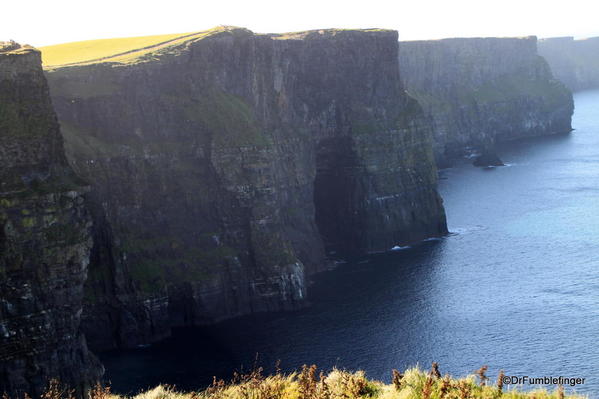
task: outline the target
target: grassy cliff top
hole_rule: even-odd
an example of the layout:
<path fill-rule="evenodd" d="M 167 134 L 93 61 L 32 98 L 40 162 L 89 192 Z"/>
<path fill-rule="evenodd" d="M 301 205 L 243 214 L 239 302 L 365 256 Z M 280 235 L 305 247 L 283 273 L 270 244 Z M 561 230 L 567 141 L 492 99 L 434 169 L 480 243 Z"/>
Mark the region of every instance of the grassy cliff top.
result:
<path fill-rule="evenodd" d="M 36 51 L 34 48 L 28 45 L 21 45 L 13 41 L 4 42 L 0 40 L 0 54 L 24 54 L 30 52 Z"/>
<path fill-rule="evenodd" d="M 233 33 L 254 34 L 247 29 L 229 26 L 220 26 L 209 30 L 197 32 L 136 37 L 92 40 L 67 43 L 49 46 L 41 47 L 43 67 L 47 69 L 53 69 L 62 67 L 109 62 L 127 64 L 137 62 L 143 58 L 159 52 L 163 50 L 189 42 L 199 40 L 222 33 Z M 385 32 L 390 33 L 395 31 L 380 29 L 324 29 L 299 32 L 276 34 L 265 34 L 259 36 L 267 36 L 277 40 L 294 39 L 305 39 L 316 35 L 321 36 L 335 36 L 342 33 L 357 32 Z"/>
<path fill-rule="evenodd" d="M 235 29 L 230 27 L 218 27 L 213 29 L 205 31 L 188 33 L 170 34 L 136 37 L 92 40 L 67 43 L 49 46 L 40 47 L 44 68 L 108 62 L 127 63 L 133 62 L 143 56 L 160 50 L 164 48 L 207 37 L 219 33 Z"/>
<path fill-rule="evenodd" d="M 308 37 L 313 35 L 326 36 L 335 36 L 340 34 L 351 33 L 365 33 L 363 32 L 372 33 L 394 33 L 397 31 L 386 29 L 373 28 L 365 29 L 340 29 L 332 28 L 330 29 L 320 29 L 304 31 L 294 32 L 278 33 L 269 34 L 267 35 L 277 40 L 300 39 L 304 39 Z"/>
<path fill-rule="evenodd" d="M 553 42 L 557 41 L 570 42 L 577 42 L 579 43 L 584 42 L 595 41 L 599 40 L 599 37 L 595 36 L 596 37 L 577 38 L 572 37 L 574 36 L 562 36 L 560 37 L 552 37 L 542 38 L 538 40 L 541 42 Z"/>
<path fill-rule="evenodd" d="M 400 41 L 401 44 L 434 43 L 458 42 L 471 43 L 483 41 L 538 41 L 537 36 L 531 35 L 527 36 L 516 36 L 494 37 L 454 37 L 435 39 L 426 39 L 408 40 L 404 40 Z"/>

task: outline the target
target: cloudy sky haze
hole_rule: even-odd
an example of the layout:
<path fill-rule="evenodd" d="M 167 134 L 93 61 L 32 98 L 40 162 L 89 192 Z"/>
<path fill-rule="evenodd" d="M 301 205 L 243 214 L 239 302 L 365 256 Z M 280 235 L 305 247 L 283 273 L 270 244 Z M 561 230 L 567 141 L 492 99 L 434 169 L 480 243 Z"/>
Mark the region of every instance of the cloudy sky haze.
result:
<path fill-rule="evenodd" d="M 540 37 L 573 36 L 580 38 L 599 35 L 599 2 L 587 0 L 554 1 L 522 0 L 409 0 L 347 0 L 343 1 L 333 0 L 253 0 L 160 0 L 105 0 L 101 1 L 61 0 L 44 1 L 34 0 L 19 0 L 5 6 L 10 12 L 4 13 L 0 22 L 0 40 L 12 40 L 37 46 L 92 39 L 200 31 L 219 25 L 232 25 L 246 27 L 256 32 L 283 32 L 323 28 L 364 28 L 375 27 L 399 30 L 400 40 L 436 39 L 447 37 L 507 36 L 536 35 Z"/>

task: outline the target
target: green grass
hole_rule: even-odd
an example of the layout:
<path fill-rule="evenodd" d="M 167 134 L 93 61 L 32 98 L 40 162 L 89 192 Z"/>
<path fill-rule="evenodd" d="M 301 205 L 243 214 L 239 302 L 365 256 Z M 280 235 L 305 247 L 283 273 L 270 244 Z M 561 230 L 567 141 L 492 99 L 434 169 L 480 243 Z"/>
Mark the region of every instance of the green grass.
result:
<path fill-rule="evenodd" d="M 517 72 L 502 76 L 494 81 L 490 81 L 478 86 L 459 86 L 445 94 L 424 92 L 415 90 L 407 90 L 408 93 L 427 109 L 434 109 L 440 112 L 455 112 L 456 108 L 475 103 L 479 105 L 498 104 L 514 104 L 519 99 L 532 98 L 540 102 L 543 111 L 551 112 L 562 105 L 568 96 L 568 90 L 560 81 L 543 78 L 532 78 L 521 72 Z M 541 69 L 546 67 L 544 60 L 539 57 L 537 61 L 537 68 Z"/>
<path fill-rule="evenodd" d="M 161 237 L 144 238 L 136 238 L 132 237 L 123 243 L 121 248 L 130 260 L 130 274 L 138 289 L 145 294 L 152 294 L 159 293 L 170 284 L 177 284 L 187 282 L 197 282 L 206 280 L 216 271 L 220 270 L 226 261 L 239 255 L 235 249 L 224 245 L 212 248 L 204 246 L 194 247 L 181 242 L 175 238 L 166 235 Z"/>
<path fill-rule="evenodd" d="M 261 128 L 255 118 L 252 107 L 243 99 L 234 95 L 215 90 L 212 90 L 200 99 L 184 106 L 184 117 L 191 122 L 202 124 L 213 136 L 214 143 L 219 147 L 225 148 L 230 147 L 257 146 L 266 147 L 271 145 L 271 138 Z M 172 101 L 178 101 L 175 97 Z"/>

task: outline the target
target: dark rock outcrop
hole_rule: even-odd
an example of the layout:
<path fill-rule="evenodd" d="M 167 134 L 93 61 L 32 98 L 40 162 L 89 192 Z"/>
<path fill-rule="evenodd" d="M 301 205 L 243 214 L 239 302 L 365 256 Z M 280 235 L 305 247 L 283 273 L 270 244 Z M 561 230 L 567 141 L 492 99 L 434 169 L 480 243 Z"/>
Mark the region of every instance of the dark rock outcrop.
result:
<path fill-rule="evenodd" d="M 56 378 L 78 390 L 79 395 L 102 374 L 102 367 L 88 351 L 85 340 L 79 329 L 84 283 L 87 273 L 91 243 L 91 219 L 84 205 L 83 193 L 87 188 L 75 175 L 67 163 L 57 120 L 51 105 L 47 84 L 42 70 L 39 50 L 13 43 L 0 43 L 0 391 L 19 397 L 25 392 L 37 397 L 50 378 Z"/>
<path fill-rule="evenodd" d="M 436 191 L 436 170 L 432 154 L 430 124 L 415 101 L 404 94 L 398 74 L 397 33 L 392 31 L 316 31 L 284 35 L 259 35 L 239 28 L 220 28 L 201 36 L 178 41 L 118 62 L 96 62 L 48 70 L 52 95 L 65 135 L 68 156 L 76 171 L 92 184 L 95 239 L 84 313 L 85 331 L 92 347 L 106 348 L 150 342 L 168 335 L 171 326 L 206 323 L 251 312 L 297 308 L 305 302 L 307 274 L 323 269 L 326 248 L 344 253 L 377 251 L 447 233 L 442 202 Z"/>
<path fill-rule="evenodd" d="M 572 95 L 564 85 L 554 78 L 545 60 L 537 54 L 535 37 L 521 38 L 493 38 L 449 39 L 429 41 L 400 42 L 399 57 L 401 79 L 409 94 L 415 97 L 434 121 L 434 150 L 439 166 L 449 166 L 454 159 L 476 152 L 492 151 L 496 142 L 571 131 L 571 116 L 573 112 Z"/>
<path fill-rule="evenodd" d="M 490 150 L 484 150 L 481 154 L 476 156 L 473 162 L 473 165 L 479 167 L 487 167 L 502 166 L 506 166 L 503 162 L 494 151 Z"/>
<path fill-rule="evenodd" d="M 588 89 L 595 89 L 599 88 L 599 37 L 590 38 L 582 40 L 576 40 L 572 37 L 560 37 L 539 40 L 538 48 L 540 53 L 548 62 L 555 76 L 573 91 L 578 91 Z"/>

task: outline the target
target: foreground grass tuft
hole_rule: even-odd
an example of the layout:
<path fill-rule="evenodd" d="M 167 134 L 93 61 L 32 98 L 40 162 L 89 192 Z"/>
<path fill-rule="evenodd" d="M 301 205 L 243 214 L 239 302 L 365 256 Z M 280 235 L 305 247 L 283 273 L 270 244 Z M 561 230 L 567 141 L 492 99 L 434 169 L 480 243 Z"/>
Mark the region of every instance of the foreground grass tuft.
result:
<path fill-rule="evenodd" d="M 335 369 L 328 373 L 319 372 L 316 366 L 303 366 L 301 371 L 285 375 L 279 371 L 273 375 L 263 376 L 261 367 L 246 375 L 235 374 L 231 382 L 215 379 L 206 390 L 198 392 L 182 392 L 168 385 L 161 385 L 131 397 L 112 394 L 109 388 L 98 385 L 89 392 L 88 399 L 567 399 L 585 399 L 582 395 L 566 394 L 562 385 L 551 391 L 540 389 L 529 391 L 523 391 L 515 389 L 506 389 L 501 379 L 505 374 L 501 371 L 496 385 L 486 376 L 487 368 L 483 366 L 473 375 L 462 378 L 453 378 L 448 375 L 441 376 L 437 363 L 433 363 L 431 371 L 427 372 L 417 368 L 408 369 L 403 374 L 396 370 L 392 370 L 392 384 L 387 384 L 366 378 L 363 371 L 352 372 Z M 42 399 L 73 399 L 73 392 L 63 388 L 55 381 L 51 381 Z M 2 399 L 10 399 L 5 394 Z"/>

